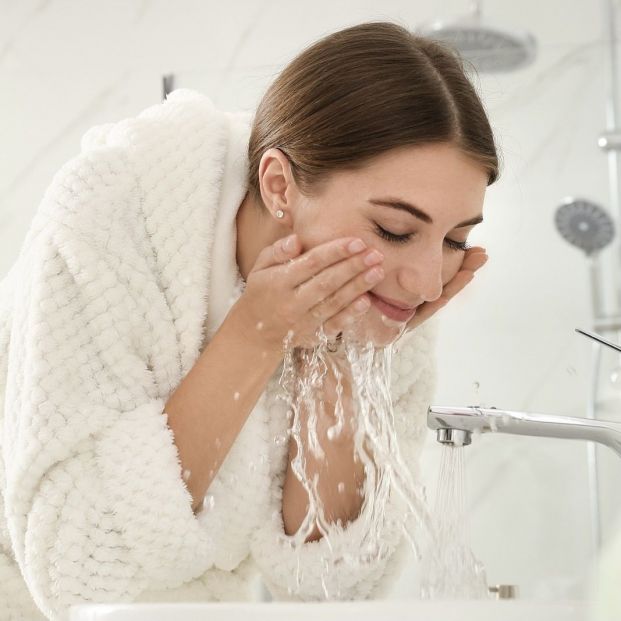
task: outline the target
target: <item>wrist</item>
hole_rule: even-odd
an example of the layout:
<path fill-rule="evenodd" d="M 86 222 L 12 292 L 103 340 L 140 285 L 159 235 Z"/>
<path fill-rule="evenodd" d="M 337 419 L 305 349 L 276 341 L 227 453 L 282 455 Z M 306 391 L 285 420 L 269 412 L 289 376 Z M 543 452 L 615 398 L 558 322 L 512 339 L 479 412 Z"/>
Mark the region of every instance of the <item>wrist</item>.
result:
<path fill-rule="evenodd" d="M 282 345 L 276 343 L 268 339 L 262 329 L 261 323 L 256 321 L 247 313 L 245 308 L 238 301 L 233 306 L 225 318 L 226 330 L 242 341 L 245 347 L 250 348 L 251 351 L 259 353 L 262 359 L 279 363 L 283 356 Z"/>

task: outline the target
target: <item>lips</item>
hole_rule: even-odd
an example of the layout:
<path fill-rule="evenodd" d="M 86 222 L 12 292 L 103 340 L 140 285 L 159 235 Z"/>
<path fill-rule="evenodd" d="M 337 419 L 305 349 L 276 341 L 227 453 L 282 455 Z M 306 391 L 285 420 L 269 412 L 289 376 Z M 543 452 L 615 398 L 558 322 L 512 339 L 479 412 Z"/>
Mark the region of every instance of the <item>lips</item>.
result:
<path fill-rule="evenodd" d="M 403 322 L 409 320 L 416 312 L 416 307 L 405 307 L 398 305 L 399 303 L 383 296 L 379 296 L 371 291 L 367 291 L 371 299 L 371 303 L 381 312 L 388 317 L 394 320 Z"/>

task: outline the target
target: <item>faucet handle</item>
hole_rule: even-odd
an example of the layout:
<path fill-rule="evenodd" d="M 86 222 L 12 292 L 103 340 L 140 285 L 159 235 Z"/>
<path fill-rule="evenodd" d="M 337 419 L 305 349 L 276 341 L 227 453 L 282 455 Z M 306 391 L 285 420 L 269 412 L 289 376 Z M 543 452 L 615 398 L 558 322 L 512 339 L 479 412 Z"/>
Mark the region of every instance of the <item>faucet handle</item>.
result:
<path fill-rule="evenodd" d="M 513 599 L 517 598 L 518 594 L 518 587 L 515 585 L 495 585 L 487 587 L 491 594 L 496 594 L 496 599 Z"/>
<path fill-rule="evenodd" d="M 608 346 L 618 351 L 621 351 L 621 346 L 601 337 L 600 335 L 593 333 L 575 327 L 575 331 L 587 336 L 596 341 L 603 344 Z"/>

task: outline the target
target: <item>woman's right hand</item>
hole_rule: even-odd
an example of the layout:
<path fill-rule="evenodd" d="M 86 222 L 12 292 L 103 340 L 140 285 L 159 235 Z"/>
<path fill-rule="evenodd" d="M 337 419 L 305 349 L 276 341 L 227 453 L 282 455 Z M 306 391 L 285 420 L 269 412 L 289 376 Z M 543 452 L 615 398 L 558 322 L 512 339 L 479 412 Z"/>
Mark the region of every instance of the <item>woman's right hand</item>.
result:
<path fill-rule="evenodd" d="M 360 239 L 354 237 L 340 238 L 323 243 L 301 254 L 301 244 L 296 234 L 279 240 L 262 250 L 248 276 L 245 290 L 233 307 L 236 315 L 242 322 L 242 329 L 254 341 L 259 340 L 266 348 L 282 351 L 284 338 L 292 331 L 290 345 L 294 347 L 312 348 L 320 342 L 318 332 L 322 324 L 326 337 L 333 338 L 370 309 L 370 300 L 366 292 L 376 286 L 385 277 L 381 265 L 384 257 L 379 251 L 368 248 Z"/>

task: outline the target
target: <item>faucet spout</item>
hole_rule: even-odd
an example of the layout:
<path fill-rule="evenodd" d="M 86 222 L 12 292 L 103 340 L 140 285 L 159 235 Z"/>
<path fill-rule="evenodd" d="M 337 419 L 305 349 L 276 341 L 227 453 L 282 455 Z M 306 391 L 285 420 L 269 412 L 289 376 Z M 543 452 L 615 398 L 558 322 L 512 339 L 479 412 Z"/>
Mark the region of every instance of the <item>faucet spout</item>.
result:
<path fill-rule="evenodd" d="M 494 408 L 482 408 L 475 406 L 437 406 L 433 405 L 428 408 L 427 423 L 430 429 L 438 430 L 438 442 L 455 445 L 470 444 L 471 433 L 499 432 L 520 435 L 585 440 L 597 442 L 612 448 L 621 458 L 621 422 L 598 420 L 566 416 L 505 410 Z M 464 433 L 457 435 L 446 430 L 459 430 Z"/>

